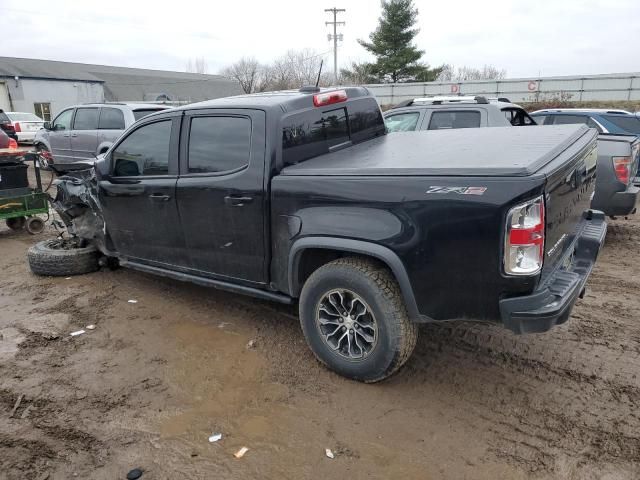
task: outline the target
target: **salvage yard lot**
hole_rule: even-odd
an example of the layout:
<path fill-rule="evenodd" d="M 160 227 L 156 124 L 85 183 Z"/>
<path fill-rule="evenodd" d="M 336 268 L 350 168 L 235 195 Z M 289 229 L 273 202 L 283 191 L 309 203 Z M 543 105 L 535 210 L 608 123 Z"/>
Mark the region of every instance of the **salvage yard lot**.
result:
<path fill-rule="evenodd" d="M 127 471 L 138 466 L 145 470 L 143 479 L 208 478 L 456 478 L 490 479 L 507 478 L 627 479 L 640 477 L 640 349 L 638 252 L 640 245 L 640 220 L 612 220 L 604 249 L 588 284 L 587 294 L 573 312 L 570 322 L 543 335 L 516 336 L 498 327 L 458 322 L 423 327 L 416 352 L 399 374 L 382 384 L 368 385 L 348 381 L 320 367 L 307 347 L 291 309 L 248 298 L 121 269 L 67 279 L 35 277 L 27 268 L 25 251 L 35 238 L 2 228 L 0 237 L 0 479 L 125 478 Z M 95 323 L 96 329 L 72 338 L 68 333 Z M 250 449 L 241 460 L 232 455 L 243 445 Z M 207 437 L 220 431 L 223 439 L 210 444 Z M 335 459 L 325 457 L 325 447 L 334 450 Z"/>

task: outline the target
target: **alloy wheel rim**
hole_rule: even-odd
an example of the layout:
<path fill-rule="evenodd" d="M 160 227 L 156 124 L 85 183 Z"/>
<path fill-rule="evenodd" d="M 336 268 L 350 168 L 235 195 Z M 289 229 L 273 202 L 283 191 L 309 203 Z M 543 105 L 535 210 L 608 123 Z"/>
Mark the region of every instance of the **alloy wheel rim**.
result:
<path fill-rule="evenodd" d="M 367 357 L 375 348 L 378 340 L 378 324 L 369 305 L 356 293 L 347 289 L 335 289 L 324 294 L 316 306 L 316 325 L 323 341 L 334 353 L 349 360 L 361 360 Z"/>

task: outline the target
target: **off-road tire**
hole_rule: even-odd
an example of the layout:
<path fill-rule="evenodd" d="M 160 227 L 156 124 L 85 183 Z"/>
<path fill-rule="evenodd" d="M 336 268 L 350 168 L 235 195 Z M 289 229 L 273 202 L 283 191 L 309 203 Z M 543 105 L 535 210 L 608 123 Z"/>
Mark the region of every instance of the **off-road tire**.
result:
<path fill-rule="evenodd" d="M 410 357 L 416 345 L 418 334 L 417 325 L 409 320 L 407 312 L 399 286 L 390 271 L 382 265 L 366 259 L 354 257 L 348 257 L 333 261 L 321 267 L 311 274 L 305 283 L 299 300 L 299 313 L 302 329 L 309 346 L 320 362 L 339 374 L 352 379 L 369 383 L 377 382 L 385 379 L 397 372 Z M 331 350 L 323 339 L 316 322 L 316 313 L 320 301 L 329 291 L 342 288 L 347 289 L 363 298 L 371 308 L 378 326 L 378 341 L 371 353 L 360 361 L 347 359 Z"/>
<path fill-rule="evenodd" d="M 100 254 L 92 244 L 81 248 L 64 249 L 52 248 L 58 240 L 54 239 L 50 239 L 38 243 L 32 246 L 28 251 L 28 260 L 31 271 L 35 274 L 45 276 L 66 276 L 79 275 L 96 271 L 99 269 L 98 259 Z"/>

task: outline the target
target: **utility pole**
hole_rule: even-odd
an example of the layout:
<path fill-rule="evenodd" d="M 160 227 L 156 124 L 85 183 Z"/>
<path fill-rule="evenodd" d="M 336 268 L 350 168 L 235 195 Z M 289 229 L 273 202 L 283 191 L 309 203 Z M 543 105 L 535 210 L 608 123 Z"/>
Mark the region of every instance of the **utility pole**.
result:
<path fill-rule="evenodd" d="M 339 77 L 338 69 L 337 54 L 338 44 L 338 40 L 343 40 L 343 34 L 337 34 L 337 26 L 344 26 L 346 22 L 338 22 L 337 17 L 338 13 L 347 11 L 344 9 L 339 9 L 334 7 L 330 9 L 325 9 L 325 12 L 329 12 L 333 13 L 333 22 L 325 22 L 326 25 L 333 25 L 333 35 L 328 34 L 328 39 L 333 40 L 334 44 L 334 74 L 335 84 L 338 85 L 338 75 Z"/>

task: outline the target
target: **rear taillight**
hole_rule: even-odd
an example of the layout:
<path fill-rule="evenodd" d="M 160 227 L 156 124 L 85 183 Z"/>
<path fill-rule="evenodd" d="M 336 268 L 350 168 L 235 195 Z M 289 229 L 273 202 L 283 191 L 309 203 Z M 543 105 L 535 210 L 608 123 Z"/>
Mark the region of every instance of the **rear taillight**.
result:
<path fill-rule="evenodd" d="M 12 138 L 9 138 L 8 148 L 11 149 L 16 149 L 18 148 L 18 144 L 16 140 Z"/>
<path fill-rule="evenodd" d="M 15 132 L 21 132 L 21 128 L 19 123 L 17 122 L 14 123 L 14 128 Z"/>
<path fill-rule="evenodd" d="M 313 102 L 314 106 L 319 107 L 347 101 L 348 98 L 345 90 L 336 90 L 338 91 L 326 92 L 317 94 L 313 96 Z"/>
<path fill-rule="evenodd" d="M 513 208 L 508 212 L 506 226 L 505 241 L 504 264 L 505 273 L 512 275 L 532 275 L 538 273 L 542 268 L 544 256 L 545 218 L 544 199 L 542 195 L 533 200 Z"/>
<path fill-rule="evenodd" d="M 632 161 L 632 157 L 612 157 L 613 165 L 616 176 L 619 181 L 625 184 L 628 184 L 630 179 L 630 173 Z"/>

